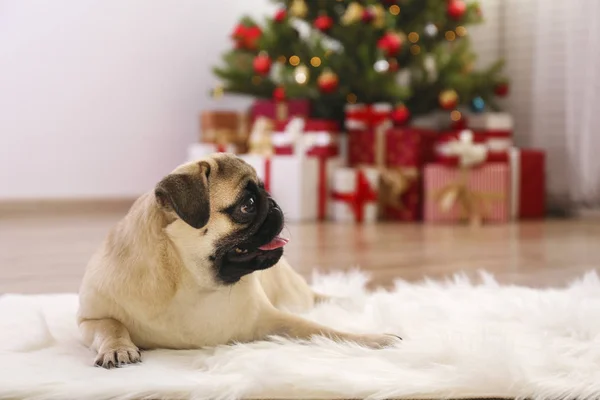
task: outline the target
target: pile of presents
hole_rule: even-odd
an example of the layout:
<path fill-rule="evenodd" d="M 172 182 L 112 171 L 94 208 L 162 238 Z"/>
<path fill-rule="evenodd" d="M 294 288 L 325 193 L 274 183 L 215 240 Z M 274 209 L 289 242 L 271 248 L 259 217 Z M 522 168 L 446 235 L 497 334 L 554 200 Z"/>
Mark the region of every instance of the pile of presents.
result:
<path fill-rule="evenodd" d="M 437 223 L 501 223 L 514 220 L 543 218 L 545 213 L 545 153 L 540 150 L 517 148 L 513 141 L 513 123 L 510 115 L 503 113 L 483 113 L 470 116 L 468 129 L 452 129 L 442 124 L 414 124 L 410 126 L 394 126 L 391 117 L 392 106 L 388 104 L 351 104 L 347 105 L 344 128 L 334 121 L 310 118 L 310 102 L 302 100 L 275 101 L 258 99 L 246 114 L 227 111 L 207 111 L 202 113 L 200 142 L 190 145 L 187 159 L 194 160 L 215 152 L 234 152 L 254 167 L 268 190 L 285 212 L 287 221 L 305 221 L 328 220 L 365 223 L 380 221 L 393 221 Z"/>

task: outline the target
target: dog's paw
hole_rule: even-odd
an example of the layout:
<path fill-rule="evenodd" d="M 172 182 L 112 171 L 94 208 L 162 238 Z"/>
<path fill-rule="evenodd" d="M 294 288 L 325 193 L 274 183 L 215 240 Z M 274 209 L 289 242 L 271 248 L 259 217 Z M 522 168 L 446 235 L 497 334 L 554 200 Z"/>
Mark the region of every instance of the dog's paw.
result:
<path fill-rule="evenodd" d="M 358 344 L 369 348 L 376 349 L 380 349 L 394 346 L 400 343 L 403 339 L 398 336 L 389 334 L 368 334 L 364 335 L 360 335 L 357 340 Z"/>
<path fill-rule="evenodd" d="M 139 349 L 131 343 L 129 344 L 118 344 L 102 346 L 95 360 L 95 366 L 102 367 L 108 369 L 121 367 L 127 365 L 141 362 L 141 354 Z"/>

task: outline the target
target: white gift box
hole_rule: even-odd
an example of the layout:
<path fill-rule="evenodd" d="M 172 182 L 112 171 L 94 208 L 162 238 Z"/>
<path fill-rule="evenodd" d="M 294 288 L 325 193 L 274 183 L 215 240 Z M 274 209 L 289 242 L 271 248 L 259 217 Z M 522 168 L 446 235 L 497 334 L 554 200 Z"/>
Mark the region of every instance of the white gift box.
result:
<path fill-rule="evenodd" d="M 380 173 L 376 168 L 367 167 L 359 168 L 349 168 L 345 167 L 336 169 L 333 175 L 332 190 L 331 214 L 334 221 L 345 222 L 373 223 L 377 221 L 378 217 L 378 196 Z"/>
<path fill-rule="evenodd" d="M 322 158 L 302 155 L 274 155 L 270 157 L 252 154 L 246 154 L 238 156 L 256 169 L 258 176 L 263 182 L 273 198 L 281 208 L 287 221 L 298 222 L 314 221 L 320 219 L 327 219 L 329 215 L 329 209 L 328 205 L 331 182 L 334 170 L 341 164 L 341 159 L 337 157 Z"/>
<path fill-rule="evenodd" d="M 503 130 L 512 131 L 514 128 L 514 122 L 512 117 L 510 114 L 503 112 L 485 112 L 478 114 L 470 114 L 468 117 L 468 125 L 470 129 L 477 130 Z"/>
<path fill-rule="evenodd" d="M 198 160 L 206 157 L 212 154 L 220 152 L 235 153 L 235 146 L 232 144 L 220 145 L 209 143 L 195 143 L 188 146 L 187 153 L 187 161 L 190 162 Z"/>

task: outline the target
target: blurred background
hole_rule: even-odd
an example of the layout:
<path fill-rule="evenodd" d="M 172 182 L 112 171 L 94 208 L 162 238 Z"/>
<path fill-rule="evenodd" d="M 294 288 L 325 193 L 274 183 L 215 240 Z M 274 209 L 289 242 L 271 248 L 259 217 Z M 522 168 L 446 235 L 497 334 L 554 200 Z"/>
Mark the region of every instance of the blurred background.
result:
<path fill-rule="evenodd" d="M 600 205 L 600 137 L 597 133 L 600 80 L 600 4 L 592 0 L 481 0 L 343 0 L 231 0 L 211 1 L 113 0 L 0 0 L 0 291 L 75 291 L 90 253 L 136 198 L 179 164 L 218 151 L 234 151 L 255 166 L 289 216 L 289 258 L 308 277 L 315 267 L 338 270 L 358 266 L 372 271 L 377 285 L 401 278 L 442 277 L 460 270 L 489 269 L 512 283 L 557 284 L 597 262 L 597 209 Z"/>

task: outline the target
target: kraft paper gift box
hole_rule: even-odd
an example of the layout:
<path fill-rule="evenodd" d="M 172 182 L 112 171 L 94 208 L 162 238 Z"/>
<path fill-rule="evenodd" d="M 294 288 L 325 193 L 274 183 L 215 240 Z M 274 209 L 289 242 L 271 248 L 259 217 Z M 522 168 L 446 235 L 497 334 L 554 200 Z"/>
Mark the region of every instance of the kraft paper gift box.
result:
<path fill-rule="evenodd" d="M 369 167 L 352 168 L 348 167 L 343 167 L 335 170 L 333 178 L 332 191 L 331 197 L 332 219 L 338 222 L 373 223 L 378 220 L 379 210 L 378 204 L 379 188 L 379 180 L 380 178 L 378 169 Z"/>
<path fill-rule="evenodd" d="M 211 143 L 195 143 L 188 146 L 187 151 L 187 161 L 192 162 L 206 157 L 212 154 L 222 152 L 229 153 L 233 153 L 237 150 L 233 144 L 220 145 Z"/>
<path fill-rule="evenodd" d="M 479 166 L 471 168 L 465 168 L 450 166 L 438 163 L 433 163 L 425 166 L 424 173 L 425 208 L 424 218 L 427 223 L 455 223 L 467 221 L 474 223 L 488 222 L 493 223 L 503 223 L 509 221 L 510 217 L 509 207 L 510 185 L 510 166 L 506 163 L 485 163 Z"/>
<path fill-rule="evenodd" d="M 235 148 L 234 152 L 240 154 L 245 153 L 247 149 L 250 132 L 250 123 L 248 114 L 234 111 L 220 110 L 208 110 L 202 112 L 200 116 L 200 142 L 205 143 L 213 143 L 221 145 L 232 144 Z"/>

